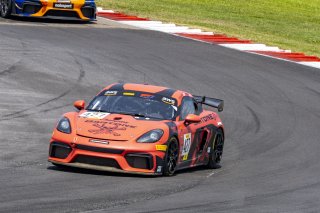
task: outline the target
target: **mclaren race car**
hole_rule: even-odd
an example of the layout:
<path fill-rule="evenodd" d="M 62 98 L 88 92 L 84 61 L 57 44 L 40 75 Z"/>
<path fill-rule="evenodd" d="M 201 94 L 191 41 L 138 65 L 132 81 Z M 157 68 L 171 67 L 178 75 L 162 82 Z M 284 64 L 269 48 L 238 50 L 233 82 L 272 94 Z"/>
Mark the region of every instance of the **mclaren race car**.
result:
<path fill-rule="evenodd" d="M 0 0 L 0 13 L 1 17 L 5 18 L 11 15 L 25 16 L 32 17 L 39 17 L 59 19 L 76 20 L 91 21 L 96 20 L 96 6 L 94 0 Z"/>
<path fill-rule="evenodd" d="M 220 163 L 223 151 L 224 141 L 224 127 L 217 113 L 212 111 L 204 110 L 203 105 L 214 107 L 221 113 L 224 104 L 222 100 L 200 96 L 193 96 L 187 92 L 156 86 L 141 84 L 117 83 L 108 86 L 98 93 L 87 106 L 83 100 L 75 101 L 74 105 L 79 111 L 65 113 L 55 126 L 50 143 L 48 160 L 57 166 L 67 166 L 106 171 L 143 174 L 171 176 L 178 170 L 201 165 L 205 165 L 210 168 L 216 168 Z"/>

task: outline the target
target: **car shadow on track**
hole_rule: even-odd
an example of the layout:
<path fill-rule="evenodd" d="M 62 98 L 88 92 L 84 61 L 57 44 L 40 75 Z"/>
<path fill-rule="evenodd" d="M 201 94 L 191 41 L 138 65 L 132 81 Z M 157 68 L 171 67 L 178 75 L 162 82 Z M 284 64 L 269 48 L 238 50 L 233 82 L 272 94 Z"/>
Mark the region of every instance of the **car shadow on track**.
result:
<path fill-rule="evenodd" d="M 123 177 L 142 178 L 151 178 L 164 177 L 161 175 L 148 175 L 138 174 L 122 173 L 103 171 L 93 170 L 81 168 L 72 167 L 64 166 L 57 166 L 53 165 L 47 167 L 48 170 L 52 170 L 61 172 L 74 173 L 84 174 L 93 175 L 104 176 Z M 201 172 L 202 171 L 206 171 L 211 170 L 204 166 L 200 166 L 196 167 L 180 170 L 175 173 L 174 176 L 178 175 L 189 174 L 199 172 L 199 176 Z M 220 166 L 214 169 L 218 170 L 222 167 Z"/>
<path fill-rule="evenodd" d="M 64 166 L 57 166 L 53 165 L 47 167 L 48 170 L 52 170 L 61 172 L 74 173 L 85 174 L 92 175 L 105 176 L 124 177 L 129 177 L 148 178 L 153 178 L 158 177 L 160 176 L 148 175 L 137 174 L 123 173 L 111 172 L 105 171 L 101 171 L 88 169 L 72 167 Z"/>
<path fill-rule="evenodd" d="M 75 20 L 70 20 L 56 19 L 52 19 L 41 17 L 36 17 L 38 18 L 32 17 L 26 17 L 16 16 L 12 16 L 7 19 L 7 20 L 16 21 L 27 23 L 36 23 L 61 24 L 96 24 L 96 22 L 89 21 Z"/>
<path fill-rule="evenodd" d="M 193 173 L 197 172 L 204 171 L 219 170 L 221 167 L 220 165 L 218 166 L 214 169 L 209 169 L 208 167 L 204 166 L 198 166 L 190 168 L 183 169 L 176 172 L 175 174 Z"/>

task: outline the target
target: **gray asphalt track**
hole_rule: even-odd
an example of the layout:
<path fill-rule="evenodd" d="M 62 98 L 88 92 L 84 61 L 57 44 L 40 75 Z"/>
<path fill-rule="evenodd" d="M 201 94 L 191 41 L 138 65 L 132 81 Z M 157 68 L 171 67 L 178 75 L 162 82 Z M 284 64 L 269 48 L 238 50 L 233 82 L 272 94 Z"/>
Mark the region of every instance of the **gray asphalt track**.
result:
<path fill-rule="evenodd" d="M 101 19 L 98 24 L 85 24 L 27 20 L 0 20 L 0 212 L 186 212 L 320 212 L 320 70 L 286 62 L 193 41 L 157 32 L 134 29 Z M 150 177 L 116 174 L 76 169 L 59 169 L 47 162 L 48 142 L 56 122 L 63 113 L 72 110 L 73 101 L 79 99 L 90 100 L 103 86 L 120 80 L 141 83 L 145 79 L 149 83 L 187 90 L 195 94 L 212 96 L 225 100 L 225 111 L 221 113 L 226 129 L 226 137 L 222 168 L 215 170 L 200 168 L 182 171 L 173 177 Z"/>

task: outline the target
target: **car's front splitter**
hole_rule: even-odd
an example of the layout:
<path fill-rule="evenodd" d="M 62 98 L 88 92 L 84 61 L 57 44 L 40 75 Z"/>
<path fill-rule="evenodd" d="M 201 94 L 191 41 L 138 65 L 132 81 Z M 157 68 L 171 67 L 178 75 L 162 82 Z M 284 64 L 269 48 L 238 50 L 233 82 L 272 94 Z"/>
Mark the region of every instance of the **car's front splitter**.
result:
<path fill-rule="evenodd" d="M 57 161 L 51 160 L 49 159 L 48 161 L 55 164 L 72 167 L 86 169 L 101 171 L 111 172 L 120 173 L 132 174 L 143 175 L 158 176 L 163 174 L 160 173 L 151 173 L 143 172 L 127 171 L 120 169 L 119 169 L 112 167 L 101 166 L 93 165 L 82 163 L 65 163 Z"/>

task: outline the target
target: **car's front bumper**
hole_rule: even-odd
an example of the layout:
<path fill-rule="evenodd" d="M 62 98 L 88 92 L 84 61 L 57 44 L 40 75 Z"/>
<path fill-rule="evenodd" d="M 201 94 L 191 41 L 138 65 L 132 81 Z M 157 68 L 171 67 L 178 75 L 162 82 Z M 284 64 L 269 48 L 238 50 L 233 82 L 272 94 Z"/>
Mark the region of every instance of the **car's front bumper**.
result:
<path fill-rule="evenodd" d="M 27 1 L 15 1 L 15 7 L 14 14 L 21 16 L 35 17 L 39 17 L 57 19 L 76 20 L 91 21 L 96 20 L 96 6 L 94 2 L 95 1 L 73 2 L 69 4 L 73 7 L 69 9 L 57 8 L 56 9 L 55 4 L 59 4 L 54 1 L 25 0 Z"/>
<path fill-rule="evenodd" d="M 156 150 L 156 145 L 147 144 L 145 148 L 140 148 L 144 146 L 131 147 L 126 147 L 125 142 L 114 142 L 115 145 L 111 146 L 107 145 L 105 146 L 100 144 L 88 143 L 88 138 L 78 137 L 77 143 L 70 143 L 63 141 L 52 140 L 50 144 L 49 155 L 48 160 L 53 163 L 62 165 L 95 170 L 115 172 L 140 174 L 155 175 L 162 175 L 163 170 L 165 151 Z"/>
<path fill-rule="evenodd" d="M 100 166 L 88 164 L 82 163 L 64 163 L 59 161 L 51 160 L 49 159 L 48 161 L 55 164 L 66 166 L 74 167 L 78 168 L 87 169 L 93 170 L 110 172 L 123 173 L 131 174 L 144 175 L 150 175 L 154 176 L 161 175 L 161 173 L 150 173 L 134 171 L 128 171 L 120 169 L 114 168 L 115 167 Z"/>

